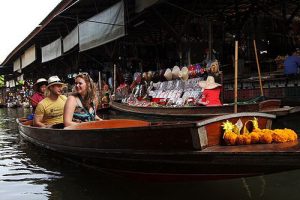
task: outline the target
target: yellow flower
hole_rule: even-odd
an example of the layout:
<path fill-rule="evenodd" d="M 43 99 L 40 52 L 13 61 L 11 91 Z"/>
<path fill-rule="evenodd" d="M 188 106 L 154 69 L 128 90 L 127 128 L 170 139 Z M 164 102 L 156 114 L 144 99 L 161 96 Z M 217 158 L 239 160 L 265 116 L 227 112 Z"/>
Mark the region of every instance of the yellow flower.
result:
<path fill-rule="evenodd" d="M 227 120 L 225 123 L 224 121 L 222 125 L 220 125 L 224 128 L 222 129 L 226 131 L 224 132 L 229 132 L 233 130 L 234 129 L 234 125 L 230 122 Z"/>
<path fill-rule="evenodd" d="M 273 134 L 272 130 L 268 129 L 262 129 L 261 132 L 262 130 L 262 134 L 260 138 L 260 142 L 263 143 L 268 144 L 272 143 L 273 138 L 272 137 L 272 132 Z"/>
<path fill-rule="evenodd" d="M 286 132 L 284 130 L 280 129 L 275 129 L 273 132 L 272 137 L 274 142 L 279 143 L 283 143 L 288 141 L 288 134 L 286 134 Z"/>
<path fill-rule="evenodd" d="M 288 141 L 293 141 L 297 140 L 298 136 L 295 132 L 296 131 L 294 131 L 290 129 L 285 128 L 284 130 L 288 136 Z"/>
<path fill-rule="evenodd" d="M 226 144 L 229 145 L 235 145 L 236 143 L 237 137 L 238 137 L 235 133 L 231 132 L 225 132 L 223 137 Z"/>
<path fill-rule="evenodd" d="M 253 125 L 253 129 L 256 130 L 260 130 L 260 129 L 258 125 L 258 120 L 255 116 L 254 119 L 252 121 Z"/>
<path fill-rule="evenodd" d="M 244 134 L 245 145 L 246 144 L 248 145 L 251 144 L 251 135 L 249 134 Z"/>
<path fill-rule="evenodd" d="M 249 134 L 251 137 L 251 143 L 254 144 L 258 143 L 260 139 L 260 133 L 258 132 L 252 132 Z"/>
<path fill-rule="evenodd" d="M 243 135 L 238 135 L 237 137 L 237 141 L 236 141 L 238 145 L 241 145 L 249 143 L 248 142 L 248 137 L 246 135 L 242 134 Z"/>

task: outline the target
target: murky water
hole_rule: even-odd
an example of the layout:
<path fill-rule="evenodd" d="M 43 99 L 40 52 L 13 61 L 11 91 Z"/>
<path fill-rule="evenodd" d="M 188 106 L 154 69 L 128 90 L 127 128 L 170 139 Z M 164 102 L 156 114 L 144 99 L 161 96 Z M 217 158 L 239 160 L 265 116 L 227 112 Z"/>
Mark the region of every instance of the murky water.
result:
<path fill-rule="evenodd" d="M 85 200 L 104 199 L 102 200 L 121 199 L 136 200 L 165 199 L 175 200 L 180 199 L 253 199 L 299 199 L 300 195 L 300 170 L 286 172 L 269 175 L 229 180 L 181 183 L 153 183 L 129 181 L 97 172 L 56 157 L 43 150 L 23 141 L 19 136 L 15 120 L 17 117 L 24 116 L 31 111 L 20 109 L 0 109 L 0 200 L 16 200 L 20 199 L 39 200 L 45 199 L 58 200 Z M 292 128 L 300 133 L 300 125 L 298 121 L 298 115 L 292 115 L 287 118 L 279 119 L 275 125 L 279 127 L 287 127 Z M 116 116 L 124 118 L 129 117 L 113 111 L 110 115 L 105 115 L 106 118 L 116 118 Z M 158 118 L 155 120 L 162 120 Z"/>

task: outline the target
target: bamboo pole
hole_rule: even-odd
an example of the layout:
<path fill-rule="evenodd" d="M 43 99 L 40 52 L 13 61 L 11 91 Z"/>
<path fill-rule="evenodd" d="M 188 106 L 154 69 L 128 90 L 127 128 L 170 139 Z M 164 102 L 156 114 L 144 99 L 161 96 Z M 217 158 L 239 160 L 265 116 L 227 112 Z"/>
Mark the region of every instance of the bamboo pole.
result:
<path fill-rule="evenodd" d="M 99 93 L 99 96 L 98 99 L 99 97 L 98 102 L 99 102 L 101 107 L 102 107 L 102 84 L 101 75 L 101 71 L 99 71 L 98 76 L 98 83 L 99 91 L 98 89 Z"/>
<path fill-rule="evenodd" d="M 261 97 L 262 96 L 264 96 L 262 84 L 261 75 L 260 65 L 259 63 L 257 51 L 256 45 L 256 41 L 254 39 L 253 41 L 255 54 L 257 67 L 259 80 L 260 88 Z"/>
<path fill-rule="evenodd" d="M 234 113 L 237 113 L 237 108 L 238 92 L 237 94 L 238 90 L 238 41 L 235 41 L 235 69 L 234 84 Z"/>
<path fill-rule="evenodd" d="M 116 89 L 116 83 L 117 85 L 116 81 L 117 77 L 116 79 L 117 74 L 115 73 L 117 73 L 116 70 L 116 64 L 114 64 L 113 68 L 114 72 L 113 83 L 113 91 L 115 95 Z"/>
<path fill-rule="evenodd" d="M 101 71 L 99 71 L 98 76 L 98 84 L 100 93 L 101 93 L 102 85 Z"/>

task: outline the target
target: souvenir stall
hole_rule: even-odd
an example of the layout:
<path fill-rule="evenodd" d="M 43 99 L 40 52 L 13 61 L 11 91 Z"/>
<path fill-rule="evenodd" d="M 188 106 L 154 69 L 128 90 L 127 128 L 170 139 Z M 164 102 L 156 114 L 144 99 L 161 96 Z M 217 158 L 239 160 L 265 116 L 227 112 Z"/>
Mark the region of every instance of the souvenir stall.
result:
<path fill-rule="evenodd" d="M 139 72 L 134 73 L 131 85 L 128 81 L 125 81 L 116 89 L 115 100 L 119 101 L 130 106 L 141 107 L 183 107 L 200 106 L 199 102 L 201 98 L 202 90 L 199 85 L 199 81 L 206 80 L 207 75 L 219 76 L 219 64 L 218 61 L 210 63 L 209 68 L 200 64 L 196 64 L 188 66 L 180 67 L 176 66 L 155 72 L 151 71 L 141 73 Z"/>

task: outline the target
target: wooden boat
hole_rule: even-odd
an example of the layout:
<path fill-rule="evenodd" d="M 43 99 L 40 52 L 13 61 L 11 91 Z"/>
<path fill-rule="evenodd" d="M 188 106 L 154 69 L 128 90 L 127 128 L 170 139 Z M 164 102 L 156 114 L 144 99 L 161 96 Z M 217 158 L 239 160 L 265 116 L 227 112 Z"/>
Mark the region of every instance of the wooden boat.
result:
<path fill-rule="evenodd" d="M 117 110 L 125 112 L 142 114 L 145 115 L 153 115 L 171 117 L 169 116 L 188 117 L 192 117 L 205 118 L 215 116 L 217 116 L 234 113 L 234 105 L 211 106 L 207 107 L 208 106 L 186 107 L 146 107 L 130 106 L 127 104 L 121 103 L 114 101 L 111 102 L 111 107 Z M 277 116 L 284 116 L 290 113 L 293 108 L 288 106 L 281 107 L 281 101 L 276 99 L 267 100 L 257 103 L 252 103 L 242 104 L 238 106 L 238 112 L 261 112 L 273 114 Z"/>
<path fill-rule="evenodd" d="M 161 180 L 173 181 L 219 179 L 258 175 L 300 168 L 300 147 L 298 141 L 278 144 L 260 144 L 233 146 L 225 146 L 222 137 L 222 123 L 228 120 L 234 123 L 240 119 L 244 123 L 254 117 L 258 118 L 259 128 L 270 128 L 275 115 L 261 113 L 239 113 L 215 117 L 197 122 L 153 123 L 144 121 L 123 119 L 115 120 L 106 120 L 79 124 L 65 129 L 55 129 L 32 127 L 30 121 L 18 120 L 19 132 L 24 139 L 41 147 L 48 149 L 68 158 L 78 160 L 86 165 L 95 166 L 99 169 L 116 174 L 146 180 Z"/>

